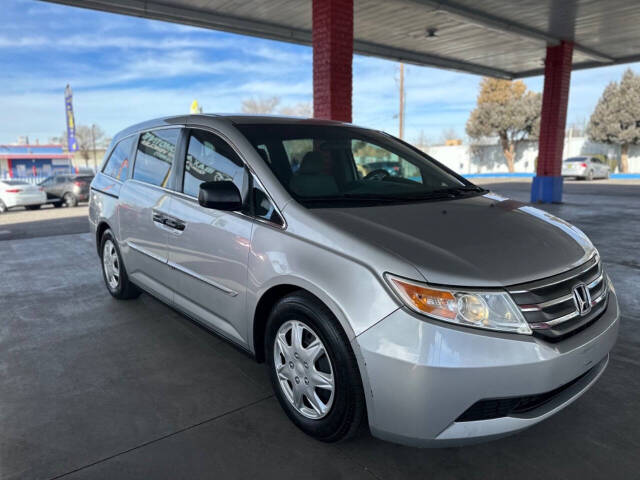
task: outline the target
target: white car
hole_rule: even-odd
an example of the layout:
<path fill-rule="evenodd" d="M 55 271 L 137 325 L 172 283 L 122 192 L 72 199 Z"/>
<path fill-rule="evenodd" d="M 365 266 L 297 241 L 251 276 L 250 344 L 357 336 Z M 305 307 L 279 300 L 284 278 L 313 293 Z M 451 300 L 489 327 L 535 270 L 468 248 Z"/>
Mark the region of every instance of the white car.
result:
<path fill-rule="evenodd" d="M 47 202 L 47 198 L 46 194 L 41 187 L 32 185 L 24 181 L 16 180 L 0 180 L 0 213 L 4 213 L 10 208 L 21 206 L 31 210 L 37 209 Z"/>
<path fill-rule="evenodd" d="M 578 157 L 574 157 L 563 160 L 562 169 L 562 177 L 573 177 L 577 179 L 592 180 L 595 178 L 609 178 L 610 172 L 609 165 L 599 158 L 586 156 L 582 156 Z"/>

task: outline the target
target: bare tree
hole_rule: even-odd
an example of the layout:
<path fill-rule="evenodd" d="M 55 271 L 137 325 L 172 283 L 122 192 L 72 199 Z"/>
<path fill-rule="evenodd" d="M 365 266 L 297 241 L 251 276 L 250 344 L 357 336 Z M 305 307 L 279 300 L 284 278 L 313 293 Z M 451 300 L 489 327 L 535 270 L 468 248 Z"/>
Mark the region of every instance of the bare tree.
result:
<path fill-rule="evenodd" d="M 241 109 L 243 113 L 258 114 L 271 114 L 275 112 L 277 107 L 280 102 L 280 98 L 276 96 L 266 98 L 260 98 L 256 99 L 252 98 L 243 100 Z"/>
<path fill-rule="evenodd" d="M 81 125 L 76 128 L 76 141 L 80 155 L 85 161 L 85 165 L 89 166 L 89 160 L 93 155 L 94 163 L 97 163 L 96 156 L 96 144 L 101 141 L 105 134 L 101 128 L 94 124 L 90 125 L 92 126 Z"/>
<path fill-rule="evenodd" d="M 311 102 L 307 101 L 308 102 L 300 102 L 291 106 L 285 106 L 280 109 L 279 113 L 283 115 L 308 118 L 313 116 L 313 107 Z"/>
<path fill-rule="evenodd" d="M 443 144 L 450 140 L 456 140 L 460 139 L 460 136 L 459 136 L 457 131 L 453 128 L 447 128 L 442 131 L 441 137 L 441 141 Z"/>
<path fill-rule="evenodd" d="M 424 130 L 420 130 L 420 132 L 413 142 L 413 145 L 421 149 L 422 149 L 428 146 L 429 142 L 429 140 L 426 135 L 425 136 Z"/>

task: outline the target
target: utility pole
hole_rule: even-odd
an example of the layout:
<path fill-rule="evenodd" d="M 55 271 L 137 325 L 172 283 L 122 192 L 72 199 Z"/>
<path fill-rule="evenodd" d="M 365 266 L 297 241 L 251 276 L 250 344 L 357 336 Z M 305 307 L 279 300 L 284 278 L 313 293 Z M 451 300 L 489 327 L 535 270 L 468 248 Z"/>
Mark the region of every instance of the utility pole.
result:
<path fill-rule="evenodd" d="M 403 140 L 404 132 L 404 109 L 405 105 L 404 84 L 404 64 L 400 63 L 399 88 L 399 138 Z"/>

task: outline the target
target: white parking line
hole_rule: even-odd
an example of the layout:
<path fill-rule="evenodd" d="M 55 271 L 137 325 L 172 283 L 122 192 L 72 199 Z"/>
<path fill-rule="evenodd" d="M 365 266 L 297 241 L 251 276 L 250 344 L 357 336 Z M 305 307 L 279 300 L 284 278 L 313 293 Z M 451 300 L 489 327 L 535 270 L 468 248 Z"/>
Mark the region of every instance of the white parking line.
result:
<path fill-rule="evenodd" d="M 11 231 L 9 230 L 0 230 L 0 235 L 4 235 L 11 234 Z"/>

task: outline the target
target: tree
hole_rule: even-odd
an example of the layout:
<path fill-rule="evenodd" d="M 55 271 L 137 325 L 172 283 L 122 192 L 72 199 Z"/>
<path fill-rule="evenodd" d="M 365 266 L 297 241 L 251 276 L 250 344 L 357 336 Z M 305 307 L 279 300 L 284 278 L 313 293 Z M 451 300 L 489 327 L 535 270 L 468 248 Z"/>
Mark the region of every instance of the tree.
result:
<path fill-rule="evenodd" d="M 423 149 L 428 146 L 429 142 L 429 140 L 426 135 L 425 136 L 424 130 L 420 130 L 420 133 L 415 138 L 413 142 L 414 146 L 418 147 L 419 149 Z"/>
<path fill-rule="evenodd" d="M 276 108 L 280 102 L 279 96 L 272 96 L 274 97 L 253 99 L 253 98 L 242 100 L 242 112 L 246 113 L 255 114 L 271 114 L 275 112 Z"/>
<path fill-rule="evenodd" d="M 242 112 L 252 114 L 269 114 L 278 113 L 289 116 L 306 117 L 313 117 L 313 107 L 311 102 L 300 102 L 293 105 L 286 105 L 278 109 L 280 102 L 280 98 L 276 96 L 265 98 L 253 98 L 242 100 Z"/>
<path fill-rule="evenodd" d="M 313 107 L 311 102 L 300 102 L 291 106 L 285 106 L 280 109 L 280 114 L 290 116 L 301 117 L 305 117 L 305 118 L 313 116 Z"/>
<path fill-rule="evenodd" d="M 539 135 L 541 103 L 541 94 L 528 91 L 525 84 L 521 81 L 513 81 L 490 78 L 484 78 L 481 83 L 476 107 L 471 113 L 466 125 L 466 132 L 473 139 L 498 136 L 507 164 L 509 172 L 514 172 L 515 149 L 518 142 L 527 139 L 537 139 Z"/>
<path fill-rule="evenodd" d="M 76 127 L 76 141 L 80 155 L 85 161 L 85 165 L 88 166 L 90 157 L 93 156 L 94 164 L 97 164 L 96 153 L 96 147 L 103 139 L 105 135 L 104 131 L 99 126 L 92 124 L 91 126 L 81 125 Z"/>
<path fill-rule="evenodd" d="M 620 145 L 621 152 L 620 163 L 620 170 L 628 173 L 628 154 L 629 146 L 633 144 L 640 144 L 640 75 L 636 75 L 631 69 L 627 69 L 624 73 L 620 83 L 612 82 L 606 87 L 591 116 L 586 130 L 590 141 Z"/>
<path fill-rule="evenodd" d="M 456 140 L 460 139 L 460 137 L 454 128 L 446 128 L 442 131 L 441 138 L 441 143 L 446 144 L 447 141 L 452 140 Z"/>

